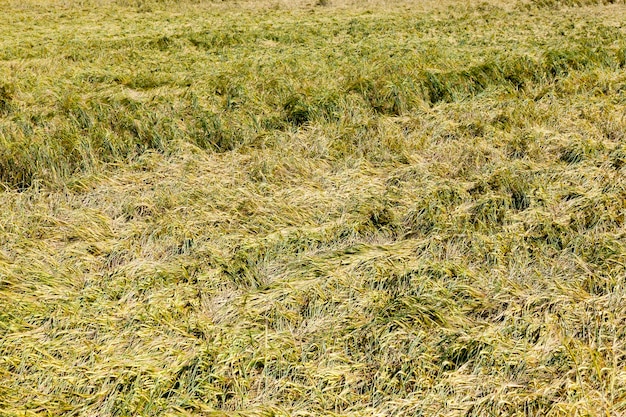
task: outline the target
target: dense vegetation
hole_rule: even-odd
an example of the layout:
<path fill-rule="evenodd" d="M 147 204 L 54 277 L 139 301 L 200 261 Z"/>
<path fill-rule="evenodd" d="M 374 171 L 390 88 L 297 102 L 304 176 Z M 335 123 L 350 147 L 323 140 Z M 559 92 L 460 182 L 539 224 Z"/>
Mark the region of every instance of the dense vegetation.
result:
<path fill-rule="evenodd" d="M 421 416 L 610 416 L 626 414 L 626 22 L 626 5 L 591 1 L 447 2 L 345 3 L 323 0 L 313 4 L 267 3 L 41 0 L 0 2 L 0 349 L 0 414 L 9 416 L 254 415 Z"/>

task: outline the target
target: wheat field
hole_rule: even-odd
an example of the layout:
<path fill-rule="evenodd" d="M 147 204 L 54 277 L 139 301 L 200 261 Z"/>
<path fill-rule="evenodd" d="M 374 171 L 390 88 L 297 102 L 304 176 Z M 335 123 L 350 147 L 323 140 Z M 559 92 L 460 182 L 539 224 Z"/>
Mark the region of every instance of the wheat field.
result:
<path fill-rule="evenodd" d="M 626 416 L 626 3 L 583 0 L 453 1 L 312 0 L 308 1 L 0 0 L 0 416 Z"/>

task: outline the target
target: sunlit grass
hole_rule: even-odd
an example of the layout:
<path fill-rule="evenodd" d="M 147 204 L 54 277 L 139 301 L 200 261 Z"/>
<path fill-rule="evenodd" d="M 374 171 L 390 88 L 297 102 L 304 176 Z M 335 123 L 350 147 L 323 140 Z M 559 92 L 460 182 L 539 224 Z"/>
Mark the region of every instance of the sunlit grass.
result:
<path fill-rule="evenodd" d="M 285 415 L 606 416 L 626 413 L 625 214 L 626 43 L 624 3 L 541 1 L 510 3 L 350 3 L 331 0 L 317 3 L 99 2 L 4 2 L 0 9 L 0 119 L 0 415 Z"/>

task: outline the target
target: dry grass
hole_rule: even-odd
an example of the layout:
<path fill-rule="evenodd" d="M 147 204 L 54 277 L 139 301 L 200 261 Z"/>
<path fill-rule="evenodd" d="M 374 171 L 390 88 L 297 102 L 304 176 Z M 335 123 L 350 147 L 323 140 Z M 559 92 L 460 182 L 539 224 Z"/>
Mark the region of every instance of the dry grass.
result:
<path fill-rule="evenodd" d="M 353 416 L 616 416 L 626 414 L 626 177 L 626 57 L 625 6 L 594 1 L 450 2 L 436 6 L 428 2 L 235 3 L 65 0 L 61 2 L 0 2 L 0 185 L 0 380 L 0 414 L 10 416 L 244 415 Z"/>

